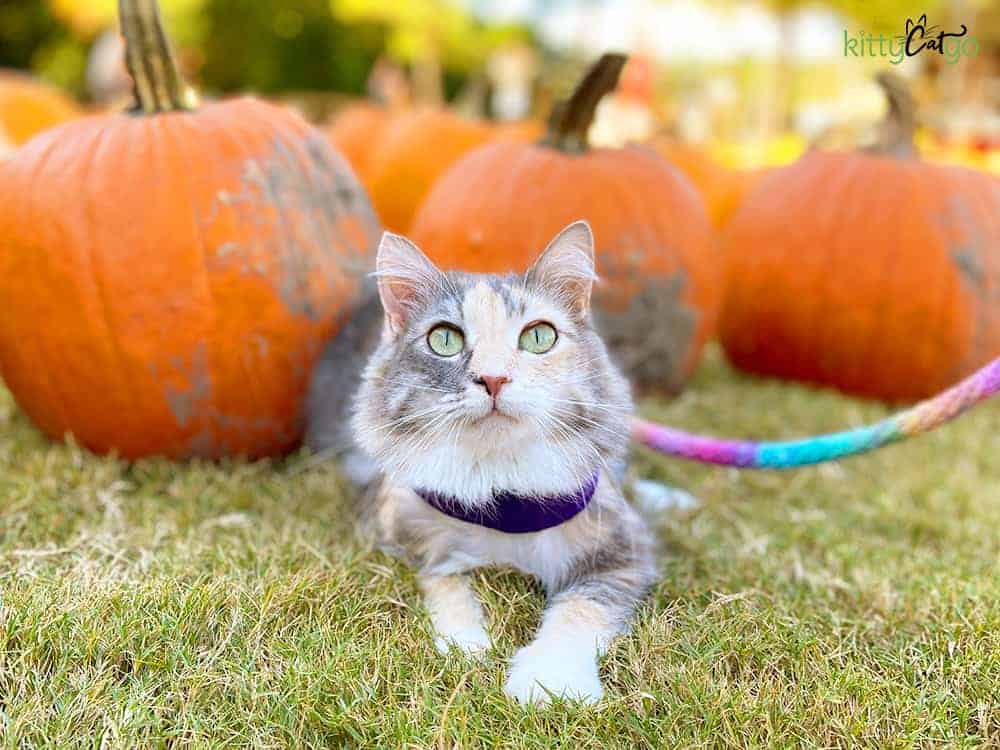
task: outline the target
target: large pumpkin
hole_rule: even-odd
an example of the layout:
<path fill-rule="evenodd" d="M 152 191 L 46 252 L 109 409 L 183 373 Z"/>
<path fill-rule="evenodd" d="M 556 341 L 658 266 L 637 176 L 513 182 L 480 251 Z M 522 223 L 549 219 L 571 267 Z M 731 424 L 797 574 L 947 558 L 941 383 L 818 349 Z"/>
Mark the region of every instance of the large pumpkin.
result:
<path fill-rule="evenodd" d="M 906 91 L 892 78 L 882 77 L 892 102 L 883 138 L 875 151 L 811 152 L 792 165 L 769 173 L 749 194 L 729 224 L 726 242 L 728 289 L 721 324 L 721 340 L 732 363 L 749 371 L 834 386 L 850 393 L 890 400 L 910 400 L 934 394 L 1000 353 L 1000 180 L 981 172 L 922 163 L 912 151 L 913 109 Z"/>
<path fill-rule="evenodd" d="M 14 71 L 0 71 L 0 142 L 5 141 L 16 146 L 22 144 L 39 132 L 80 116 L 81 111 L 71 98 L 56 88 Z"/>
<path fill-rule="evenodd" d="M 651 149 L 635 145 L 621 149 L 589 148 L 586 135 L 600 98 L 614 88 L 625 57 L 607 54 L 588 72 L 568 102 L 556 110 L 544 143 L 497 142 L 478 148 L 459 160 L 436 184 L 417 215 L 411 233 L 415 241 L 443 267 L 485 272 L 523 270 L 552 236 L 569 222 L 585 218 L 594 228 L 601 279 L 595 294 L 595 310 L 600 330 L 633 379 L 640 386 L 678 390 L 693 369 L 705 339 L 712 328 L 721 294 L 712 230 L 700 198 L 689 182 Z"/>
<path fill-rule="evenodd" d="M 369 269 L 380 229 L 365 196 L 345 162 L 327 144 L 322 134 L 289 112 L 250 98 L 186 109 L 184 90 L 161 32 L 154 0 L 122 0 L 123 24 L 139 107 L 135 113 L 87 118 L 50 131 L 31 141 L 0 167 L 0 372 L 22 408 L 47 434 L 57 439 L 69 431 L 87 448 L 134 457 L 150 454 L 173 456 L 271 455 L 292 449 L 301 437 L 300 409 L 311 366 L 322 345 L 350 311 L 361 275 Z"/>

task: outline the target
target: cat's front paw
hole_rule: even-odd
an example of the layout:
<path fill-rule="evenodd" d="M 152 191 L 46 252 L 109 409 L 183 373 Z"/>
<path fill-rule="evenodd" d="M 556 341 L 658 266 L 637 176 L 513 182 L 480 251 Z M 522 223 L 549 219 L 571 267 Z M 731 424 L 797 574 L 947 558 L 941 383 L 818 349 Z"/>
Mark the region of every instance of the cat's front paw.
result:
<path fill-rule="evenodd" d="M 482 626 L 476 625 L 463 628 L 454 629 L 448 632 L 439 632 L 434 639 L 434 644 L 439 653 L 447 655 L 454 648 L 469 656 L 480 657 L 490 650 L 492 645 L 489 635 Z"/>
<path fill-rule="evenodd" d="M 599 677 L 597 664 L 590 654 L 536 642 L 519 650 L 513 658 L 504 688 L 505 693 L 523 704 L 547 705 L 554 698 L 561 697 L 589 704 L 597 703 L 603 697 L 603 689 Z"/>

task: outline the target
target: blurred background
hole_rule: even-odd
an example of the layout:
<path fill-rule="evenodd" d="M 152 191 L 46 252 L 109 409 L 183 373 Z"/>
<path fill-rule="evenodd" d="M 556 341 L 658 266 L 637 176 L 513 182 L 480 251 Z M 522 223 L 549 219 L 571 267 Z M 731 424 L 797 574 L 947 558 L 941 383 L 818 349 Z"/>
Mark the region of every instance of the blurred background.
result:
<path fill-rule="evenodd" d="M 908 78 L 921 112 L 917 143 L 925 157 L 1000 172 L 1000 4 L 994 0 L 930 0 L 919 7 L 933 25 L 951 33 L 966 24 L 977 48 L 955 65 L 944 55 L 926 52 L 893 64 L 888 57 L 852 55 L 845 42 L 861 33 L 898 37 L 915 8 L 902 0 L 852 0 L 736 2 L 724 0 L 160 0 L 163 13 L 187 77 L 205 97 L 248 91 L 291 104 L 316 121 L 325 121 L 360 97 L 391 105 L 448 104 L 463 113 L 494 120 L 519 120 L 545 114 L 554 99 L 565 95 L 586 63 L 607 49 L 628 52 L 632 57 L 616 95 L 603 103 L 592 132 L 592 142 L 614 144 L 661 135 L 698 146 L 722 166 L 746 168 L 788 163 L 813 144 L 830 146 L 863 144 L 887 105 L 871 76 L 888 67 Z M 0 5 L 0 68 L 26 72 L 66 93 L 76 107 L 103 109 L 128 103 L 128 80 L 121 63 L 121 45 L 115 25 L 116 0 L 4 0 Z M 9 151 L 24 135 L 7 131 L 4 144 Z"/>

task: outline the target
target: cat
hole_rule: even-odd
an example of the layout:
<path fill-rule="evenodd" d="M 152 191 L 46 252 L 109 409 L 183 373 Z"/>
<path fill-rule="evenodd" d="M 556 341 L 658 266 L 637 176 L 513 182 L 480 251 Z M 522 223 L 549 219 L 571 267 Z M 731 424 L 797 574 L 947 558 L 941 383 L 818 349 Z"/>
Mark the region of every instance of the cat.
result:
<path fill-rule="evenodd" d="M 596 703 L 603 695 L 597 661 L 614 637 L 628 630 L 636 608 L 657 579 L 653 536 L 645 518 L 625 499 L 622 488 L 632 406 L 629 388 L 591 323 L 590 300 L 595 277 L 593 234 L 582 220 L 562 229 L 524 275 L 482 275 L 441 271 L 405 237 L 386 232 L 380 242 L 372 288 L 349 326 L 330 342 L 314 372 L 308 396 L 306 445 L 321 454 L 338 453 L 343 473 L 364 492 L 364 515 L 380 545 L 414 567 L 435 632 L 437 649 L 481 654 L 491 647 L 483 610 L 470 584 L 469 571 L 485 565 L 509 565 L 540 580 L 549 599 L 535 638 L 512 657 L 504 691 L 522 703 L 544 704 L 557 697 Z M 655 500 L 656 488 L 648 484 L 639 487 Z"/>

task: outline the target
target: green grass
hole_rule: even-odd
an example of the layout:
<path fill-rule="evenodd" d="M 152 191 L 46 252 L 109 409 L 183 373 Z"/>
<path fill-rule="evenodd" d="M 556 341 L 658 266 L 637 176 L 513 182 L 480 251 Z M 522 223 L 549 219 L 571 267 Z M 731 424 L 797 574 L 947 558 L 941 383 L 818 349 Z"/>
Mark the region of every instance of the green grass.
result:
<path fill-rule="evenodd" d="M 840 464 L 775 475 L 696 467 L 643 454 L 639 465 L 646 474 L 689 488 L 706 503 L 697 514 L 665 520 L 663 577 L 631 636 L 619 640 L 601 667 L 609 695 L 596 709 L 560 703 L 547 710 L 523 710 L 501 694 L 505 660 L 529 638 L 543 603 L 532 584 L 510 571 L 490 570 L 476 576 L 498 646 L 483 665 L 435 653 L 412 577 L 401 565 L 353 540 L 349 507 L 332 468 L 313 468 L 300 456 L 280 462 L 175 465 L 158 459 L 130 464 L 44 441 L 0 390 L 0 747 L 254 746 L 259 747 L 486 747 L 957 746 L 1000 746 L 1000 408 L 994 403 L 925 438 Z M 885 415 L 885 408 L 828 393 L 736 375 L 713 353 L 686 394 L 672 402 L 645 401 L 643 413 L 679 426 L 737 436 L 782 437 L 854 425 Z"/>

